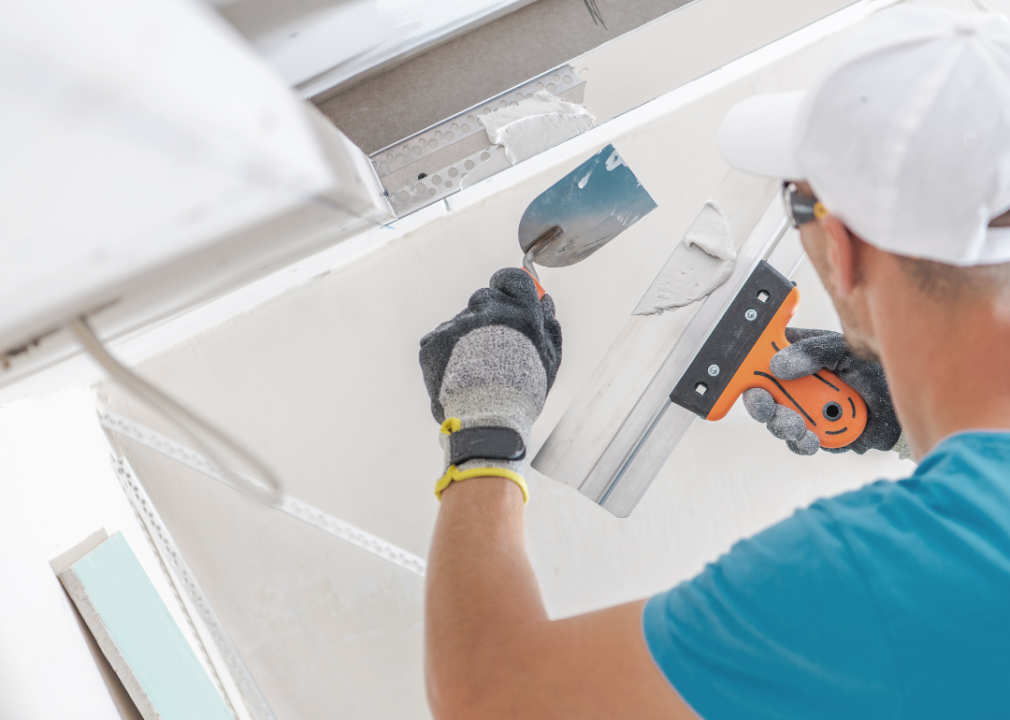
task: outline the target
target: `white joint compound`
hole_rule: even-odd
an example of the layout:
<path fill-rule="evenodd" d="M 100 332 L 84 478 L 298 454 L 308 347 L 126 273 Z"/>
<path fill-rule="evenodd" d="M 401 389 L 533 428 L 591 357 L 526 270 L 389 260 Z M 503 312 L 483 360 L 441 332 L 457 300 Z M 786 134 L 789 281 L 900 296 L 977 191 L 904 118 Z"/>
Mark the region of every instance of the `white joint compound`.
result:
<path fill-rule="evenodd" d="M 478 117 L 478 122 L 484 126 L 491 143 L 503 146 L 509 161 L 513 165 L 548 149 L 559 143 L 594 127 L 594 117 L 581 105 L 561 100 L 544 89 L 535 93 L 532 98 L 528 98 L 489 114 Z"/>
<path fill-rule="evenodd" d="M 702 209 L 634 311 L 635 315 L 657 314 L 671 309 L 688 305 L 707 296 L 731 276 L 736 260 L 736 254 L 733 237 L 729 221 L 716 202 L 710 199 L 704 205 Z"/>

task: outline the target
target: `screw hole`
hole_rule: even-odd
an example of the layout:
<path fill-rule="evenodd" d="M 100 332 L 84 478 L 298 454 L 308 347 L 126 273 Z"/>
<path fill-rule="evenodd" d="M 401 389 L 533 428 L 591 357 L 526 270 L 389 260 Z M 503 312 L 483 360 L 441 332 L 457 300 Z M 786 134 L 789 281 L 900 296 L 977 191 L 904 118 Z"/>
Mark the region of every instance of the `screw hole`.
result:
<path fill-rule="evenodd" d="M 830 422 L 838 421 L 842 417 L 843 411 L 841 405 L 838 403 L 833 401 L 825 404 L 822 411 L 824 418 Z"/>

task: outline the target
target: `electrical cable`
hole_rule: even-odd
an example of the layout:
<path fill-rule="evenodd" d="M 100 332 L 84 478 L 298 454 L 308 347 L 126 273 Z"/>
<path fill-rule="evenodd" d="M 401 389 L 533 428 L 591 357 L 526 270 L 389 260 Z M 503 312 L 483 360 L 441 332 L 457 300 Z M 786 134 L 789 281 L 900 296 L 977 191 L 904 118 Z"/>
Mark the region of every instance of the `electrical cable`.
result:
<path fill-rule="evenodd" d="M 100 340 L 84 317 L 80 317 L 67 324 L 67 329 L 78 339 L 85 350 L 121 385 L 173 423 L 191 440 L 199 451 L 212 461 L 223 478 L 236 489 L 261 502 L 273 506 L 280 502 L 283 496 L 283 489 L 280 480 L 260 459 L 223 431 L 159 390 L 124 366 L 112 356 Z M 259 477 L 254 479 L 232 469 L 206 441 L 208 437 L 248 465 Z"/>

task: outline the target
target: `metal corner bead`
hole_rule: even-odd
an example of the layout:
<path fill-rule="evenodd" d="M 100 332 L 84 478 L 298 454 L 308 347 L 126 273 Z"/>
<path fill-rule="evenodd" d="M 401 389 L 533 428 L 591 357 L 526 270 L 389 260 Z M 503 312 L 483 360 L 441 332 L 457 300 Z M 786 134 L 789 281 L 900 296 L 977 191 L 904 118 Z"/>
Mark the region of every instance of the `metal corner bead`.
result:
<path fill-rule="evenodd" d="M 178 593 L 177 582 L 181 584 L 187 596 L 199 615 L 201 622 L 211 636 L 236 686 L 249 713 L 254 720 L 278 720 L 200 587 L 193 576 L 174 541 L 154 507 L 153 503 L 126 459 L 114 456 L 111 460 L 113 469 L 134 511 L 138 517 L 174 591 Z M 215 669 L 213 679 L 233 715 L 239 717 Z M 184 604 L 177 598 L 187 617 L 210 667 L 214 667 Z"/>
<path fill-rule="evenodd" d="M 380 558 L 418 577 L 424 577 L 426 572 L 426 560 L 398 546 L 359 528 L 297 498 L 284 494 L 275 508 L 310 525 L 315 528 Z M 100 418 L 100 423 L 114 433 L 135 441 L 144 446 L 220 482 L 227 484 L 212 462 L 201 454 L 129 419 L 114 413 L 108 413 Z"/>
<path fill-rule="evenodd" d="M 585 83 L 574 67 L 566 63 L 458 113 L 415 134 L 372 153 L 369 157 L 398 218 L 438 202 L 458 192 L 463 178 L 490 158 L 498 146 L 491 143 L 478 118 L 527 99 L 540 90 L 546 90 L 563 98 L 573 96 Z"/>

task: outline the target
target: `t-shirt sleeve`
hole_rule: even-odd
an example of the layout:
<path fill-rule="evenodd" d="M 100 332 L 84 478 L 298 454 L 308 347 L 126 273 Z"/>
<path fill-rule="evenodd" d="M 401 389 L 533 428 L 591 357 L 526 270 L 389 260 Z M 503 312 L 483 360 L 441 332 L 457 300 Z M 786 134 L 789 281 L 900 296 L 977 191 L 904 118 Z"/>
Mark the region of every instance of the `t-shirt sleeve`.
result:
<path fill-rule="evenodd" d="M 860 718 L 864 720 L 897 717 L 899 705 L 897 673 L 885 626 L 854 554 L 833 520 L 826 500 L 739 544 L 693 579 L 648 600 L 643 618 L 645 638 L 654 660 L 679 694 L 705 720 Z"/>

